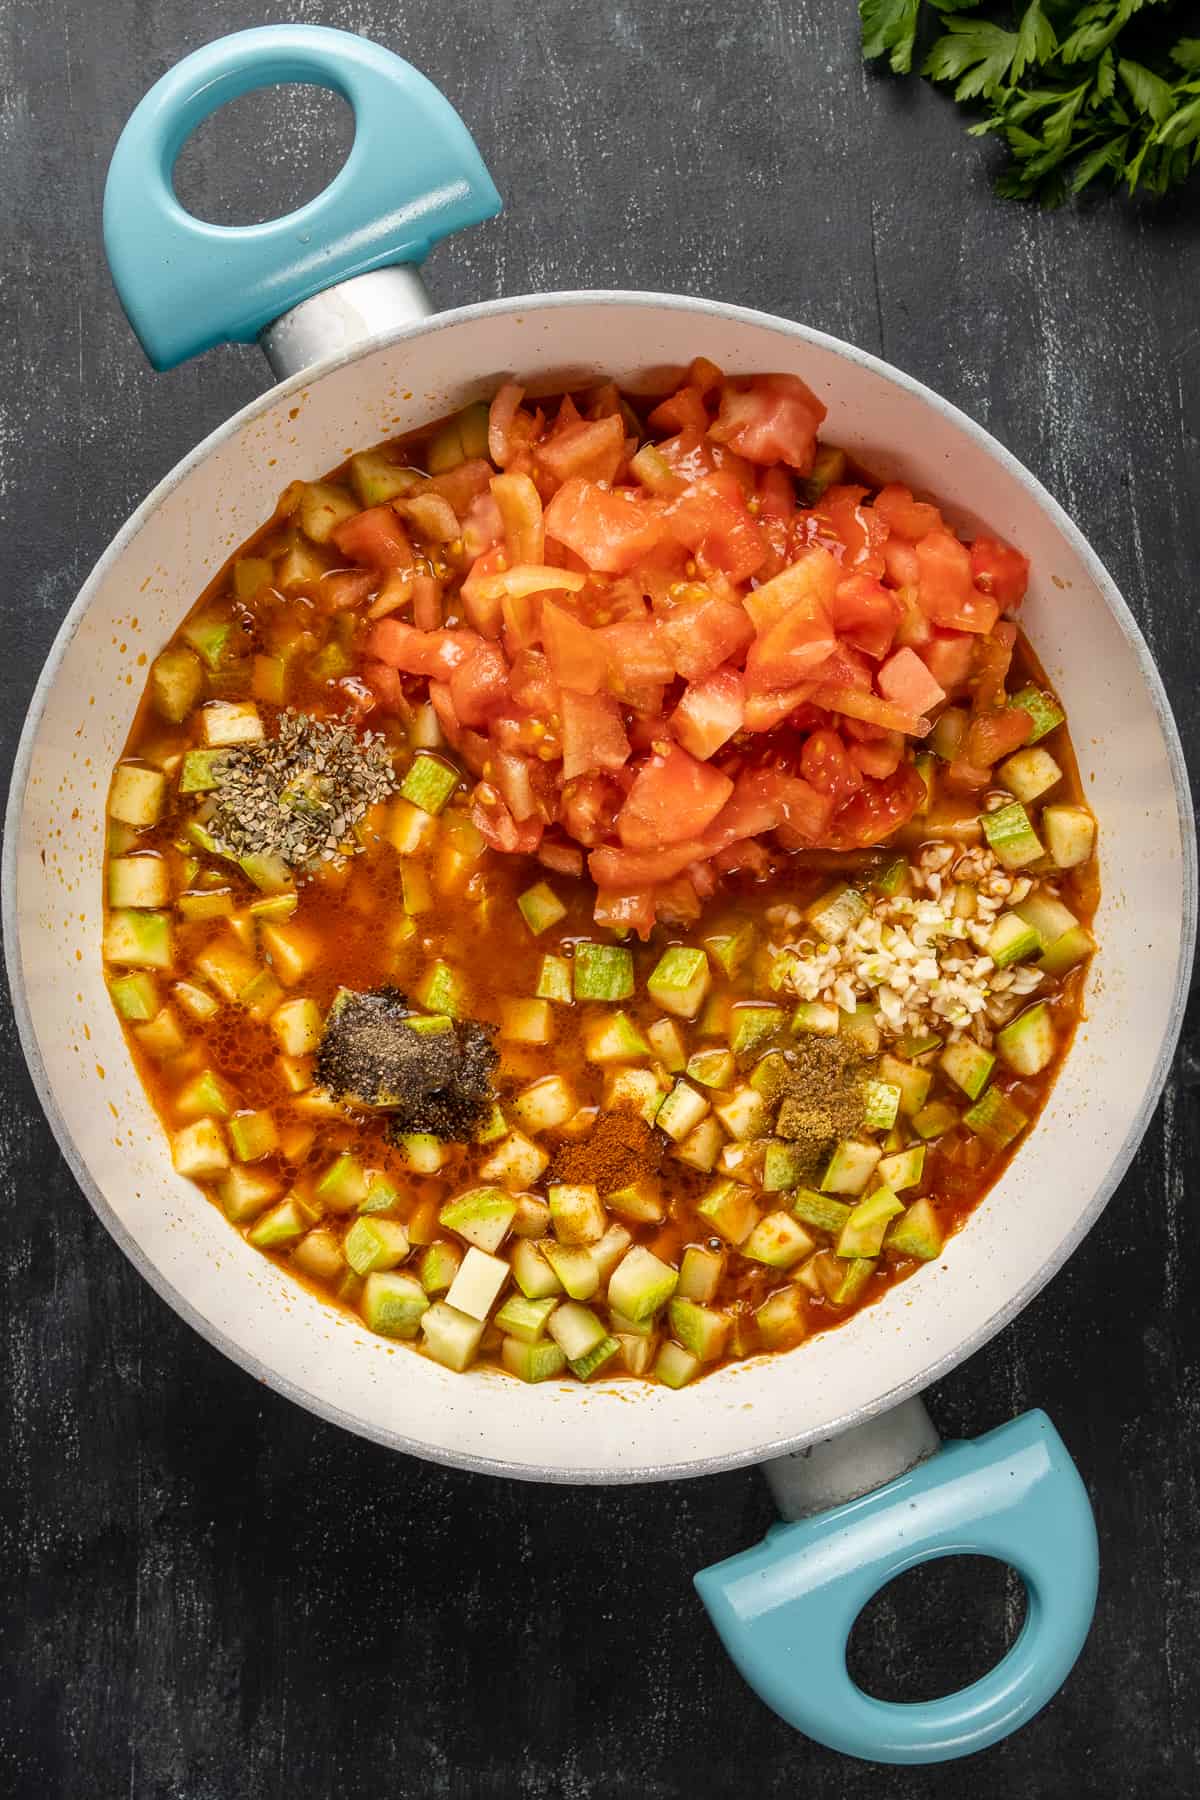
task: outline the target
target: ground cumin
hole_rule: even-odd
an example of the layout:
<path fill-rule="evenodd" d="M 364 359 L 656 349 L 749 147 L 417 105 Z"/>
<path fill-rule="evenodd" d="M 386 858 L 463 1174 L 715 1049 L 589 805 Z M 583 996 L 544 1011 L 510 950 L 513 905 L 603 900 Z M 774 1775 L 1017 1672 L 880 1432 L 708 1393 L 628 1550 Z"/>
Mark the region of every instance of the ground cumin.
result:
<path fill-rule="evenodd" d="M 658 1168 L 664 1151 L 661 1137 L 639 1115 L 629 1112 L 605 1112 L 599 1114 L 589 1134 L 583 1139 L 563 1144 L 556 1153 L 547 1179 L 552 1183 L 594 1185 L 601 1193 L 617 1191 Z"/>
<path fill-rule="evenodd" d="M 855 1043 L 843 1036 L 800 1035 L 785 1060 L 771 1066 L 767 1098 L 778 1107 L 774 1127 L 776 1135 L 792 1144 L 800 1159 L 800 1181 L 814 1181 L 837 1142 L 853 1134 L 861 1125 L 864 1109 L 862 1084 L 869 1069 Z"/>

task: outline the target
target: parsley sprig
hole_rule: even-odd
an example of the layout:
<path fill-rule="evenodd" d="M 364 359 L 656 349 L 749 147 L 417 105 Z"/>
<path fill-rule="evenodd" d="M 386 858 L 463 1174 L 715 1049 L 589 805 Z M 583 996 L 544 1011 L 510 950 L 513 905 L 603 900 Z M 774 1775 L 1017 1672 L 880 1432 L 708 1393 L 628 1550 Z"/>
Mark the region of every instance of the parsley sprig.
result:
<path fill-rule="evenodd" d="M 1200 161 L 1200 37 L 1177 34 L 1186 14 L 1196 22 L 1195 0 L 1031 0 L 1014 6 L 991 0 L 859 0 L 864 57 L 886 56 L 894 73 L 911 72 L 919 39 L 928 39 L 930 25 L 940 28 L 922 59 L 919 72 L 938 83 L 953 83 L 956 102 L 983 106 L 986 114 L 968 128 L 973 136 L 997 135 L 1007 145 L 1010 160 L 996 182 L 1001 195 L 1055 204 L 1100 180 L 1158 194 L 1182 182 Z"/>

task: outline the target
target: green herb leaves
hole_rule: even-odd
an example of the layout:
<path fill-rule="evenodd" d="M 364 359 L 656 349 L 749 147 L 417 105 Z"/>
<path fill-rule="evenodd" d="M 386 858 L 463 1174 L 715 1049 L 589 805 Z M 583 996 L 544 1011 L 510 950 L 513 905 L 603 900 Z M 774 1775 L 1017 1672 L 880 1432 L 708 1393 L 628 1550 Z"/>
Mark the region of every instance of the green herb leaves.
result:
<path fill-rule="evenodd" d="M 1034 0 L 1012 6 L 996 0 L 859 0 L 863 54 L 868 60 L 886 55 L 894 73 L 911 72 L 924 26 L 934 32 L 919 71 L 936 82 L 953 84 L 957 103 L 983 105 L 986 115 L 969 128 L 972 136 L 996 135 L 1005 142 L 1011 159 L 996 184 L 1001 194 L 1053 204 L 1101 179 L 1158 194 L 1183 181 L 1200 160 L 1200 38 L 1171 35 L 1187 13 L 1195 17 L 1192 0 Z"/>

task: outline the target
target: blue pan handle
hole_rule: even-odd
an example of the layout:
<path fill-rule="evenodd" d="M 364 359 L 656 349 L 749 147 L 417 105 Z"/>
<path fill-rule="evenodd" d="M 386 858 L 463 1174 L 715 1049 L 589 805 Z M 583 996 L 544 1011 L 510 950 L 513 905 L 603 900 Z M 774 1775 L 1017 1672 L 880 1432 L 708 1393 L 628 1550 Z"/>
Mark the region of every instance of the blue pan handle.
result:
<path fill-rule="evenodd" d="M 440 238 L 497 214 L 502 202 L 468 130 L 445 97 L 406 61 L 357 35 L 317 26 L 285 25 L 251 29 L 216 40 L 185 58 L 158 81 L 135 109 L 115 148 L 106 185 L 103 228 L 107 255 L 121 302 L 154 367 L 166 369 L 222 341 L 249 342 L 289 309 L 339 281 L 391 264 L 421 261 Z M 196 126 L 231 99 L 268 85 L 297 82 L 319 85 L 343 95 L 355 113 L 355 140 L 343 168 L 321 194 L 285 218 L 232 228 L 203 222 L 184 210 L 173 191 L 172 174 L 179 152 Z"/>
<path fill-rule="evenodd" d="M 696 1574 L 695 1585 L 732 1659 L 751 1686 L 775 1712 L 806 1735 L 838 1751 L 880 1763 L 911 1764 L 950 1761 L 1000 1741 L 1034 1716 L 1062 1685 L 1083 1647 L 1094 1611 L 1098 1577 L 1097 1537 L 1086 1489 L 1058 1433 L 1043 1412 L 1032 1411 L 974 1441 L 949 1443 L 916 1468 L 868 1495 L 796 1523 L 775 1525 L 760 1545 Z M 875 1593 L 898 1574 L 922 1562 L 962 1553 L 988 1556 L 1016 1567 L 1027 1587 L 1027 1616 L 1017 1641 L 989 1675 L 942 1699 L 909 1705 L 874 1700 L 852 1682 L 846 1667 L 846 1644 L 856 1618 Z"/>

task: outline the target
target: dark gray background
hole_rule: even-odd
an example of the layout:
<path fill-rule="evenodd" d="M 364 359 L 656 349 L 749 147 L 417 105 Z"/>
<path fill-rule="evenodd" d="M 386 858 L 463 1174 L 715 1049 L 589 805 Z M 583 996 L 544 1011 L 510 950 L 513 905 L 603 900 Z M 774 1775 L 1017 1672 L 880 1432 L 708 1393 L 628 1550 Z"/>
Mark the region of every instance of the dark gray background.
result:
<path fill-rule="evenodd" d="M 376 1791 L 418 1800 L 671 1800 L 677 1796 L 958 1796 L 1185 1796 L 1198 1792 L 1200 1627 L 1200 1249 L 1184 1195 L 1199 1152 L 1195 1018 L 1162 1110 L 1108 1215 L 1056 1281 L 1015 1325 L 930 1397 L 943 1432 L 974 1434 L 1041 1403 L 1061 1427 L 1094 1494 L 1103 1553 L 1102 1597 L 1092 1638 L 1062 1696 L 1025 1732 L 965 1770 L 886 1771 L 846 1762 L 796 1737 L 757 1703 L 725 1662 L 691 1591 L 690 1572 L 757 1539 L 770 1513 L 754 1472 L 629 1492 L 536 1489 L 447 1472 L 356 1442 L 258 1387 L 190 1333 L 139 1280 L 92 1217 L 55 1152 L 10 1031 L 3 1042 L 0 1402 L 0 1795 L 147 1800 L 304 1800 Z M 988 157 L 938 95 L 862 72 L 851 0 L 558 0 L 329 0 L 0 0 L 0 497 L 8 651 L 0 662 L 0 711 L 6 767 L 42 656 L 87 570 L 136 501 L 194 442 L 265 383 L 257 351 L 225 349 L 171 375 L 151 376 L 110 292 L 97 237 L 103 177 L 118 128 L 146 87 L 183 53 L 225 30 L 288 17 L 358 28 L 416 61 L 465 113 L 508 204 L 503 218 L 436 252 L 426 274 L 442 303 L 555 287 L 623 285 L 706 294 L 799 318 L 891 358 L 981 419 L 1050 486 L 1114 570 L 1158 657 L 1192 756 L 1200 749 L 1195 671 L 1200 502 L 1200 194 L 1042 215 L 992 199 Z M 930 1695 L 982 1670 L 1012 1634 L 1020 1597 L 989 1565 L 940 1565 L 876 1608 L 856 1665 L 885 1696 Z M 349 135 L 337 103 L 294 97 L 243 101 L 192 143 L 180 174 L 185 198 L 212 217 L 263 217 L 321 186 Z"/>

